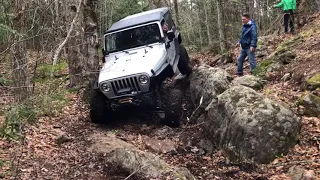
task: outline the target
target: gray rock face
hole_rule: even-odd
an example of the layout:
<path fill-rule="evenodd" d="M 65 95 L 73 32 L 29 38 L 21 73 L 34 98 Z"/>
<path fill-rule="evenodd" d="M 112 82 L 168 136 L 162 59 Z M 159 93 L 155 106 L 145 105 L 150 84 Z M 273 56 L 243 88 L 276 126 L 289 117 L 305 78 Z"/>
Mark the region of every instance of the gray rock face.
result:
<path fill-rule="evenodd" d="M 201 148 L 203 148 L 208 154 L 212 154 L 214 149 L 214 145 L 213 144 L 210 140 L 206 139 L 202 139 L 197 145 Z"/>
<path fill-rule="evenodd" d="M 274 62 L 276 63 L 272 63 L 269 67 L 268 65 L 267 72 L 274 72 L 279 70 L 280 68 L 281 70 L 282 64 L 279 62 Z"/>
<path fill-rule="evenodd" d="M 203 102 L 202 107 L 204 108 L 210 103 L 211 99 L 215 97 L 223 92 L 230 87 L 230 83 L 233 78 L 224 70 L 220 68 L 215 68 L 208 66 L 198 66 L 200 67 L 194 69 L 192 74 L 190 77 L 190 88 L 193 102 L 197 105 L 199 105 L 199 101 L 203 95 Z"/>
<path fill-rule="evenodd" d="M 289 168 L 288 173 L 288 174 L 292 180 L 301 180 L 303 176 L 303 174 L 305 170 L 298 166 L 293 166 Z"/>
<path fill-rule="evenodd" d="M 174 142 L 168 139 L 160 140 L 146 136 L 142 136 L 142 138 L 145 144 L 148 148 L 153 150 L 154 151 L 158 153 L 162 153 L 164 154 L 169 152 L 176 151 L 176 146 Z"/>
<path fill-rule="evenodd" d="M 155 136 L 160 137 L 160 138 L 164 138 L 173 136 L 175 132 L 174 132 L 172 128 L 168 126 L 164 126 L 160 128 L 156 130 L 154 130 L 156 131 L 152 133 L 154 137 Z"/>
<path fill-rule="evenodd" d="M 130 173 L 134 173 L 135 171 L 135 176 L 139 179 L 160 179 L 164 177 L 172 177 L 169 179 L 175 179 L 192 180 L 197 179 L 187 170 L 189 169 L 172 166 L 168 164 L 164 161 L 157 155 L 139 150 L 139 149 L 131 144 L 119 139 L 113 134 L 109 132 L 105 134 L 100 132 L 95 132 L 89 137 L 93 143 L 88 149 L 90 151 L 94 151 L 105 156 L 108 162 L 116 167 L 120 167 Z"/>
<path fill-rule="evenodd" d="M 259 90 L 263 88 L 264 82 L 258 77 L 251 75 L 246 75 L 244 76 L 239 77 L 235 78 L 232 82 L 232 85 L 241 85 L 252 88 L 256 90 Z"/>
<path fill-rule="evenodd" d="M 288 173 L 288 174 L 292 180 L 316 180 L 316 176 L 314 171 L 312 170 L 306 170 L 302 168 L 299 166 L 293 166 L 289 168 Z"/>
<path fill-rule="evenodd" d="M 206 122 L 204 127 L 211 136 L 211 139 L 220 147 L 224 150 L 225 154 L 231 161 L 238 162 L 245 162 L 268 163 L 281 153 L 286 154 L 296 143 L 300 128 L 300 119 L 289 109 L 261 95 L 252 89 L 241 85 L 234 86 L 224 92 L 211 102 L 202 118 Z"/>
<path fill-rule="evenodd" d="M 303 99 L 303 105 L 305 108 L 304 114 L 308 116 L 320 117 L 320 97 L 317 96 L 312 94 L 310 94 L 306 95 Z"/>
<path fill-rule="evenodd" d="M 161 179 L 166 177 L 170 177 L 174 179 L 189 180 L 193 180 L 197 179 L 185 168 L 172 167 L 157 156 L 153 154 L 134 149 L 129 150 L 125 149 L 117 149 L 113 151 L 108 155 L 108 162 L 116 166 L 119 166 L 129 172 L 135 172 L 135 175 L 141 178 L 154 179 Z"/>
<path fill-rule="evenodd" d="M 95 151 L 102 154 L 107 154 L 114 150 L 118 148 L 128 149 L 132 149 L 136 147 L 135 146 L 122 140 L 118 138 L 117 138 L 115 134 L 110 132 L 104 133 L 98 132 L 94 132 L 90 137 L 90 141 L 91 139 L 94 143 L 87 149 L 90 151 Z"/>

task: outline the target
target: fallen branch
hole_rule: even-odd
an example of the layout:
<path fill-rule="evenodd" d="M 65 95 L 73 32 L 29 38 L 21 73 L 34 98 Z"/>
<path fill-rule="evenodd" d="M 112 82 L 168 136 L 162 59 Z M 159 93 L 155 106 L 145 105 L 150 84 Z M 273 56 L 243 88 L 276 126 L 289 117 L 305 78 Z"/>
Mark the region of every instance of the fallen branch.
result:
<path fill-rule="evenodd" d="M 56 65 L 58 60 L 58 58 L 63 47 L 64 47 L 68 40 L 74 28 L 74 25 L 79 15 L 82 2 L 84 1 L 82 0 L 80 0 L 75 16 L 72 22 L 71 23 L 70 28 L 65 39 L 64 40 L 59 46 L 56 50 L 53 57 L 53 65 Z"/>
<path fill-rule="evenodd" d="M 201 106 L 203 101 L 203 94 L 200 99 L 199 105 L 198 106 L 193 112 L 190 117 L 191 118 L 187 117 L 188 122 L 187 122 L 186 126 L 188 126 L 189 123 L 193 117 L 195 113 L 195 111 L 196 113 Z"/>

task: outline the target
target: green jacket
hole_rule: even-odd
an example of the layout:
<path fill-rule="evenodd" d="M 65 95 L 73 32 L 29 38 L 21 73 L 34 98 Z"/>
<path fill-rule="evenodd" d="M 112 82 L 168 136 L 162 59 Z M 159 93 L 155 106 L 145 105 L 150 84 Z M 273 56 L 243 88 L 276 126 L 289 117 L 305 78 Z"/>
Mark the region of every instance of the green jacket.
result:
<path fill-rule="evenodd" d="M 274 6 L 278 8 L 281 7 L 282 7 L 284 11 L 289 10 L 297 11 L 296 10 L 296 0 L 281 0 L 281 2 Z"/>

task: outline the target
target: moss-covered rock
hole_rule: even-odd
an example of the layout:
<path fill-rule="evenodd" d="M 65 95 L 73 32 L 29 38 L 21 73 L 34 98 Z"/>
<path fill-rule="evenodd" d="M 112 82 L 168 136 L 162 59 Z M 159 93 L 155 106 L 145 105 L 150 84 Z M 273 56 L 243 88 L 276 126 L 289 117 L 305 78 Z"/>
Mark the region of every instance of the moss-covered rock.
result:
<path fill-rule="evenodd" d="M 315 75 L 314 76 L 307 80 L 307 83 L 315 89 L 318 88 L 320 88 L 320 73 L 319 73 Z"/>
<path fill-rule="evenodd" d="M 256 76 L 250 75 L 247 75 L 239 77 L 235 78 L 232 82 L 232 85 L 243 85 L 247 87 L 249 87 L 253 89 L 258 90 L 262 89 L 264 85 L 264 81 L 260 78 Z"/>
<path fill-rule="evenodd" d="M 252 163 L 268 163 L 272 161 L 280 154 L 286 154 L 296 143 L 298 138 L 300 126 L 300 118 L 296 116 L 292 110 L 285 106 L 269 99 L 258 93 L 252 89 L 241 85 L 233 86 L 221 94 L 209 104 L 203 117 L 203 128 L 208 132 L 210 139 L 218 145 L 223 151 L 230 161 Z"/>
<path fill-rule="evenodd" d="M 282 66 L 290 63 L 296 58 L 296 54 L 292 51 L 295 47 L 296 46 L 305 41 L 304 37 L 300 35 L 299 35 L 285 41 L 278 46 L 278 48 L 263 61 L 260 63 L 258 63 L 256 69 L 253 71 L 254 75 L 261 76 L 259 77 L 264 77 L 266 73 L 267 72 L 271 72 L 278 71 Z M 261 57 L 265 56 L 265 54 L 261 54 L 261 52 L 257 52 L 256 57 L 261 56 Z"/>
<path fill-rule="evenodd" d="M 267 71 L 268 67 L 275 62 L 271 59 L 267 59 L 265 60 L 260 63 L 258 63 L 257 67 L 253 70 L 253 74 L 259 76 L 264 76 Z"/>
<path fill-rule="evenodd" d="M 278 62 L 281 62 L 279 63 L 286 65 L 284 64 L 288 64 L 290 63 L 296 58 L 296 54 L 293 52 L 285 52 L 277 56 L 275 56 L 275 60 Z"/>
<path fill-rule="evenodd" d="M 290 39 L 287 40 L 280 44 L 280 46 L 276 49 L 275 54 L 276 56 L 284 53 L 285 52 L 292 50 L 294 47 L 301 43 L 305 41 L 305 38 L 301 35 L 297 35 L 299 36 L 295 36 Z"/>

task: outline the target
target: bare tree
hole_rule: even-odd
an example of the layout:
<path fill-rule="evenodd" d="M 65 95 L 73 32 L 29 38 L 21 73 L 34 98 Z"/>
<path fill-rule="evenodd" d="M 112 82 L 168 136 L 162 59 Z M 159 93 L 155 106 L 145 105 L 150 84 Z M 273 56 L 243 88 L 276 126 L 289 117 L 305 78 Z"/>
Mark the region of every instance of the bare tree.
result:
<path fill-rule="evenodd" d="M 211 29 L 210 25 L 211 25 L 210 21 L 209 20 L 209 15 L 211 11 L 210 12 L 211 4 L 211 0 L 206 0 L 206 2 L 204 4 L 205 15 L 206 23 L 207 32 L 208 42 L 209 46 L 212 46 L 212 42 Z"/>
<path fill-rule="evenodd" d="M 224 32 L 224 22 L 222 14 L 222 7 L 221 0 L 216 0 L 217 13 L 218 19 L 219 38 L 220 44 L 220 49 L 223 54 L 226 50 L 226 40 Z"/>
<path fill-rule="evenodd" d="M 177 0 L 175 0 L 173 1 L 175 14 L 175 19 L 177 27 L 179 27 L 180 23 L 179 25 L 179 15 L 178 4 Z"/>
<path fill-rule="evenodd" d="M 76 9 L 76 12 L 74 17 L 71 23 L 70 28 L 66 37 L 64 40 L 58 47 L 53 55 L 53 65 L 55 65 L 57 63 L 60 53 L 62 49 L 68 41 L 68 39 L 69 39 L 74 28 L 74 26 L 76 22 L 78 19 L 78 18 L 80 11 L 82 3 L 83 0 L 80 0 L 79 5 L 77 7 L 73 6 L 72 5 L 73 9 Z"/>
<path fill-rule="evenodd" d="M 14 5 L 13 9 L 14 9 L 15 16 L 13 20 L 13 28 L 19 33 L 15 33 L 14 41 L 12 47 L 12 67 L 13 71 L 12 74 L 15 88 L 15 101 L 21 101 L 25 100 L 28 96 L 30 90 L 29 86 L 30 82 L 29 78 L 28 67 L 27 55 L 26 42 L 23 38 L 26 32 L 27 12 L 27 1 L 21 0 L 14 0 Z"/>

